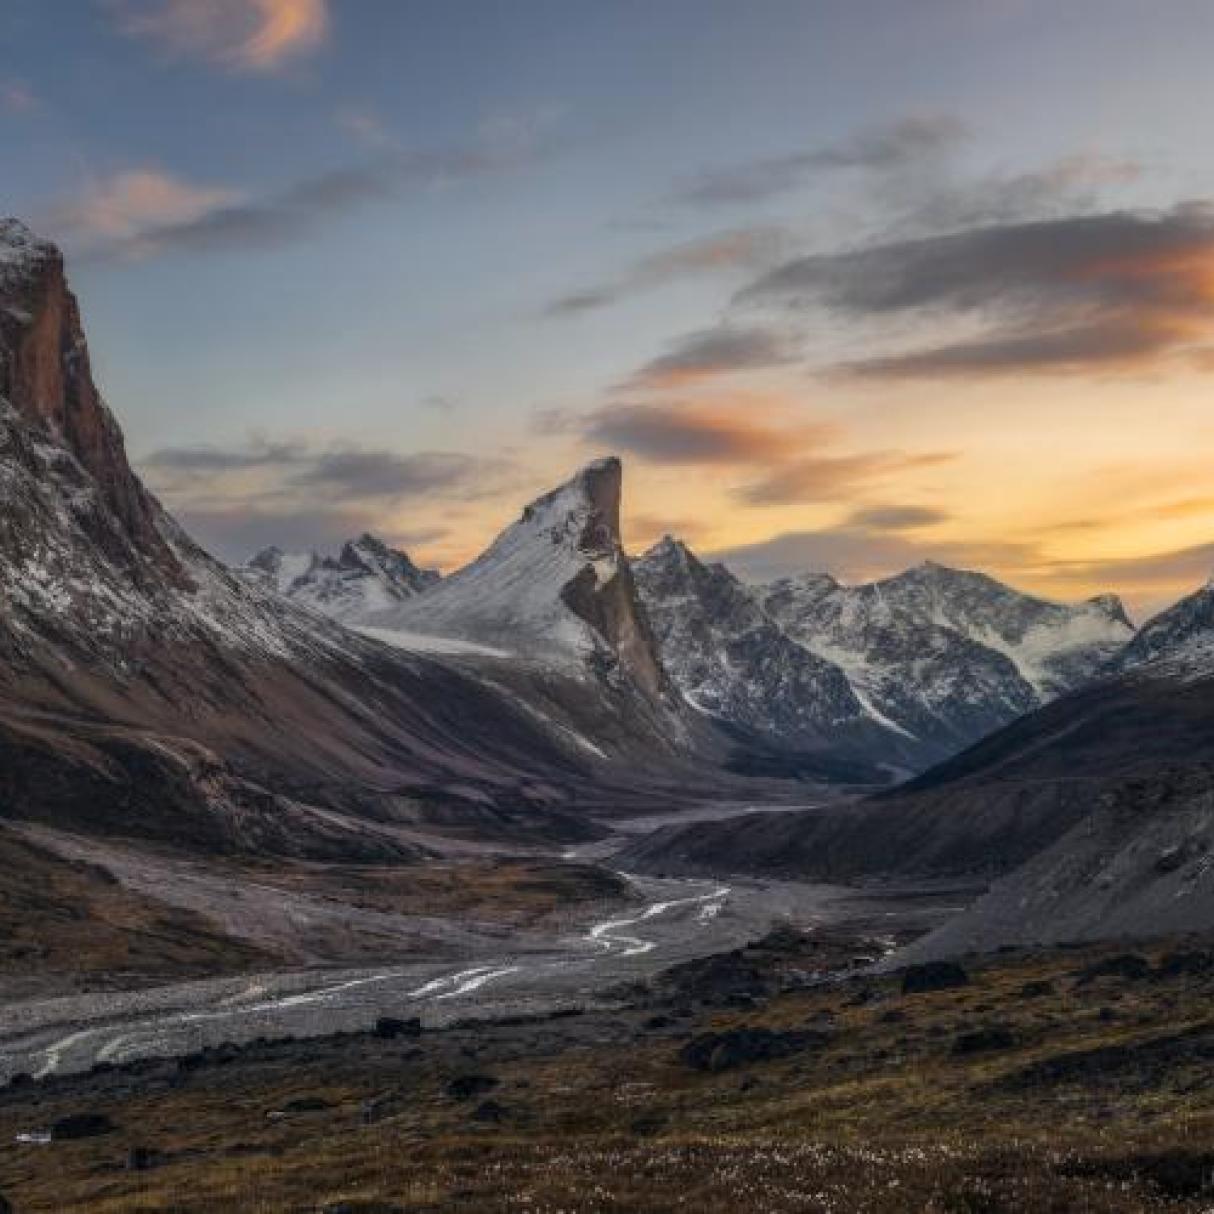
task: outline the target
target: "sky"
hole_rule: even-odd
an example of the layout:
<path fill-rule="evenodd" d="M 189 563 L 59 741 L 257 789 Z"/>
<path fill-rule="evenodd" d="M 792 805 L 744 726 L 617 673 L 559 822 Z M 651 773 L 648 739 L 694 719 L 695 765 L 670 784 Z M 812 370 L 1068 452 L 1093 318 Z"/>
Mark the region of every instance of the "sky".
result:
<path fill-rule="evenodd" d="M 1142 617 L 1208 579 L 1214 561 L 1214 147 L 1209 138 L 1214 4 L 1193 0 L 280 0 L 5 0 L 0 13 L 0 207 L 60 243 L 84 309 L 95 370 L 141 473 L 194 534 L 225 560 L 241 560 L 263 545 L 329 548 L 366 529 L 447 570 L 473 557 L 532 498 L 599 454 L 618 453 L 626 464 L 625 541 L 637 551 L 669 532 L 753 580 L 823 569 L 852 582 L 887 575 L 925 559 L 985 571 L 1045 597 L 1072 599 L 1114 590 Z"/>

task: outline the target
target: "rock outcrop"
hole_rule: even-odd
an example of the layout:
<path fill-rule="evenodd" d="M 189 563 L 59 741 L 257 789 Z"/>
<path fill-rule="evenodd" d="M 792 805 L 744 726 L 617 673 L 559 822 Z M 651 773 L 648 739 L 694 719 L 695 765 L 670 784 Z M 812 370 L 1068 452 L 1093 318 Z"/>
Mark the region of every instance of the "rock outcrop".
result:
<path fill-rule="evenodd" d="M 622 466 L 617 458 L 604 458 L 586 465 L 572 479 L 527 505 L 518 521 L 501 533 L 481 557 L 443 580 L 427 593 L 397 609 L 375 614 L 367 622 L 379 628 L 411 630 L 490 646 L 525 659 L 568 671 L 591 674 L 608 683 L 628 682 L 654 700 L 667 697 L 670 687 L 648 619 L 639 601 L 620 533 Z"/>
<path fill-rule="evenodd" d="M 61 253 L 55 246 L 41 240 L 16 219 L 0 220 L 0 396 L 36 431 L 41 431 L 49 442 L 61 444 L 78 463 L 96 489 L 100 505 L 120 524 L 121 536 L 99 526 L 95 533 L 112 558 L 130 562 L 134 556 L 154 561 L 162 574 L 180 581 L 181 570 L 158 530 L 159 508 L 131 470 L 120 428 L 95 387 L 77 300 L 68 287 Z"/>

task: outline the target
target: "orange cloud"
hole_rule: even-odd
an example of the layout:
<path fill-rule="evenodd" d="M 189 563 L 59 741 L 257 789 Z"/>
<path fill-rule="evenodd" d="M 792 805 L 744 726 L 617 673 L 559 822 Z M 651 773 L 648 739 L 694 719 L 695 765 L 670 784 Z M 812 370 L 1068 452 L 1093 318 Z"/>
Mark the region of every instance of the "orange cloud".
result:
<path fill-rule="evenodd" d="M 298 56 L 315 50 L 324 42 L 329 26 L 328 0 L 152 0 L 117 0 L 117 13 L 122 31 L 155 43 L 172 55 L 210 60 L 239 71 L 269 71 Z"/>
<path fill-rule="evenodd" d="M 53 228 L 70 232 L 86 240 L 120 240 L 132 238 L 144 230 L 170 224 L 188 223 L 234 201 L 238 195 L 227 189 L 193 185 L 157 169 L 140 169 L 118 173 L 108 178 L 89 182 L 76 198 L 55 208 L 49 219 Z"/>
<path fill-rule="evenodd" d="M 764 416 L 763 398 L 741 394 L 734 400 L 721 399 L 702 403 L 657 403 L 607 405 L 592 412 L 579 421 L 584 438 L 598 446 L 607 445 L 660 465 L 740 465 L 769 464 L 786 459 L 791 452 L 833 440 L 835 427 L 822 423 L 790 425 L 775 424 Z"/>
<path fill-rule="evenodd" d="M 769 272 L 737 297 L 742 300 L 797 309 L 823 309 L 840 317 L 894 328 L 889 322 L 916 316 L 931 334 L 941 322 L 969 322 L 980 327 L 975 337 L 870 355 L 837 368 L 848 374 L 893 379 L 1139 370 L 1194 355 L 1193 344 L 1214 344 L 1214 205 L 1204 201 L 1180 204 L 1163 213 L 1122 211 L 975 227 L 963 231 L 795 259 Z"/>
<path fill-rule="evenodd" d="M 843 455 L 811 454 L 792 459 L 769 470 L 759 479 L 738 489 L 736 496 L 748 504 L 756 506 L 776 506 L 845 500 L 860 487 L 905 473 L 934 467 L 955 460 L 958 453 L 947 451 L 916 453 L 877 450 Z M 882 526 L 891 530 L 888 520 Z"/>

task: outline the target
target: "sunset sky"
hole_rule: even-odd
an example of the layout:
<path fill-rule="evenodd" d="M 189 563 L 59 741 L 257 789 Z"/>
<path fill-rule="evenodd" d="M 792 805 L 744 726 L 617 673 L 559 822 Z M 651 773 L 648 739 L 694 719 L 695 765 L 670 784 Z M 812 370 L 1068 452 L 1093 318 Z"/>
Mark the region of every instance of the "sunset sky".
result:
<path fill-rule="evenodd" d="M 64 246 L 85 313 L 97 373 L 142 473 L 192 531 L 222 557 L 239 560 L 264 543 L 325 547 L 366 528 L 447 569 L 474 555 L 534 495 L 594 456 L 614 451 L 627 461 L 626 540 L 638 550 L 669 530 L 751 578 L 822 568 L 854 581 L 929 559 L 983 570 L 1053 598 L 1119 591 L 1140 616 L 1214 574 L 1214 73 L 1214 5 L 1207 0 L 139 0 L 6 0 L 0 8 L 0 205 Z"/>

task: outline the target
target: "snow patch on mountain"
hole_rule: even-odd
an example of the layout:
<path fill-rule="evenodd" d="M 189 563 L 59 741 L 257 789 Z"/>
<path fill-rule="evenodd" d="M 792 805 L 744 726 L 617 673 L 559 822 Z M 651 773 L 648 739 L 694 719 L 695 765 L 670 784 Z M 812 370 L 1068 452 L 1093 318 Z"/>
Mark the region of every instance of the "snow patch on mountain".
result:
<path fill-rule="evenodd" d="M 390 547 L 374 536 L 366 534 L 345 544 L 336 557 L 313 552 L 286 552 L 273 546 L 260 551 L 240 570 L 247 580 L 267 586 L 295 602 L 348 624 L 358 624 L 426 591 L 441 579 L 437 571 L 417 568 L 406 553 Z"/>
<path fill-rule="evenodd" d="M 454 655 L 477 656 L 506 659 L 516 656 L 509 651 L 454 638 L 416 633 L 403 630 L 351 625 L 355 632 L 393 647 L 412 652 Z"/>
<path fill-rule="evenodd" d="M 0 290 L 8 288 L 15 282 L 28 279 L 43 264 L 57 255 L 56 247 L 36 236 L 23 222 L 13 218 L 0 218 Z M 23 310 L 10 305 L 7 309 L 11 314 L 18 314 Z"/>
<path fill-rule="evenodd" d="M 685 698 L 698 710 L 797 751 L 835 750 L 842 755 L 869 754 L 891 742 L 881 760 L 897 759 L 899 746 L 884 733 L 885 725 L 866 706 L 839 666 L 792 640 L 762 608 L 755 593 L 722 565 L 702 563 L 684 544 L 667 536 L 634 563 L 637 585 L 659 643 L 662 660 Z"/>

